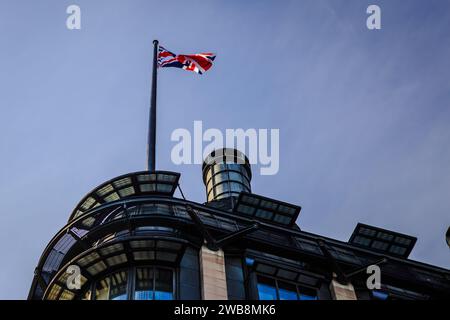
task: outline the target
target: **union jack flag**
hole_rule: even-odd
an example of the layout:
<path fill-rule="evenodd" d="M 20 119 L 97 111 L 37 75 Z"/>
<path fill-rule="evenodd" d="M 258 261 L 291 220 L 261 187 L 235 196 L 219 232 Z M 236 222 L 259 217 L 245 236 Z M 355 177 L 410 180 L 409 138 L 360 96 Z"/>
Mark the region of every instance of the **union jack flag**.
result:
<path fill-rule="evenodd" d="M 163 47 L 159 45 L 158 56 L 158 67 L 162 68 L 165 67 L 171 67 L 182 68 L 182 69 L 195 72 L 199 74 L 202 74 L 211 68 L 216 55 L 212 53 L 203 53 L 187 55 L 177 55 L 167 50 Z"/>

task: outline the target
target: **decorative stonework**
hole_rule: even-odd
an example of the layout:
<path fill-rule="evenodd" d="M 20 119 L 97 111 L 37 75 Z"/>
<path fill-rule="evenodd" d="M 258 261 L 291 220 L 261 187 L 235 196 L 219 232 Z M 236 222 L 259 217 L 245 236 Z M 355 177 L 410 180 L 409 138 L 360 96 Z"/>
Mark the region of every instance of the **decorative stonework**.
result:
<path fill-rule="evenodd" d="M 350 283 L 346 285 L 341 284 L 335 279 L 334 278 L 331 282 L 330 287 L 331 294 L 333 299 L 336 300 L 357 300 L 356 294 L 353 285 Z"/>

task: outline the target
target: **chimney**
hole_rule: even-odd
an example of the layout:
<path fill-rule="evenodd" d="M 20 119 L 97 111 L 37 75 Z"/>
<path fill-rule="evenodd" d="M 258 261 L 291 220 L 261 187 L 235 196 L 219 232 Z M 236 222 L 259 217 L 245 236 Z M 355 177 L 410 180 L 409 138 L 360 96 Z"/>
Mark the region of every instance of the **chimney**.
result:
<path fill-rule="evenodd" d="M 203 176 L 203 181 L 206 187 L 207 202 L 211 202 L 217 200 L 234 197 L 238 197 L 241 191 L 251 192 L 251 186 L 250 184 L 252 175 L 249 161 L 245 154 L 235 149 L 227 148 L 223 148 L 214 151 L 204 160 L 202 168 Z"/>

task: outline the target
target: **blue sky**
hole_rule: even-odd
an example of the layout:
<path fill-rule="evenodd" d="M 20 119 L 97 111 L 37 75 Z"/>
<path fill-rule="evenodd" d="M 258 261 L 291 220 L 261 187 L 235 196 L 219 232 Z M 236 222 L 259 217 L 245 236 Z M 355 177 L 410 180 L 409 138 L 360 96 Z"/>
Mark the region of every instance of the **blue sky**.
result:
<path fill-rule="evenodd" d="M 303 209 L 298 222 L 303 230 L 346 241 L 357 223 L 362 222 L 416 236 L 418 240 L 410 258 L 450 268 L 450 256 L 443 236 L 450 222 L 450 67 L 450 2 L 438 0 L 402 1 L 325 0 L 267 1 L 81 1 L 32 1 L 0 0 L 0 7 L 0 152 L 0 253 L 0 299 L 26 298 L 36 264 L 47 243 L 66 222 L 72 209 L 87 192 L 104 181 L 121 174 L 145 169 L 147 123 L 150 89 L 152 40 L 156 38 L 168 49 L 178 53 L 217 52 L 216 65 L 203 77 L 177 69 L 163 69 L 159 75 L 157 168 L 182 172 L 181 184 L 187 197 L 198 202 L 205 201 L 200 165 L 175 166 L 170 160 L 171 132 L 177 128 L 192 129 L 194 120 L 202 120 L 205 128 L 280 128 L 280 172 L 274 176 L 260 176 L 256 167 L 252 185 L 255 193 L 301 205 Z M 382 9 L 382 30 L 370 32 L 366 27 L 366 7 L 377 3 Z M 65 27 L 67 5 L 78 4 L 82 12 L 82 30 L 70 31 Z"/>

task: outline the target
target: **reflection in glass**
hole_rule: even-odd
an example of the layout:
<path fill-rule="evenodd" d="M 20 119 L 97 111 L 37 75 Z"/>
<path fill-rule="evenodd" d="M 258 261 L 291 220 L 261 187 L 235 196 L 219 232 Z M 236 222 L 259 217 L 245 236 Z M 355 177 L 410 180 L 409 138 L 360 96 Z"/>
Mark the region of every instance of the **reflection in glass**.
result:
<path fill-rule="evenodd" d="M 216 186 L 216 194 L 222 194 L 220 193 L 228 192 L 229 190 L 229 188 L 228 183 L 223 183 L 221 184 Z"/>
<path fill-rule="evenodd" d="M 316 290 L 308 287 L 298 286 L 295 284 L 261 276 L 257 276 L 257 286 L 260 300 L 317 300 L 317 294 Z"/>
<path fill-rule="evenodd" d="M 91 290 L 87 290 L 83 295 L 81 298 L 83 300 L 91 300 Z"/>
<path fill-rule="evenodd" d="M 135 300 L 153 300 L 153 268 L 136 268 L 135 295 Z"/>
<path fill-rule="evenodd" d="M 242 177 L 239 173 L 235 172 L 229 172 L 229 174 L 230 180 L 234 180 L 239 182 L 243 182 L 244 179 Z"/>
<path fill-rule="evenodd" d="M 259 299 L 262 300 L 277 300 L 277 295 L 275 281 L 271 279 L 263 277 L 258 277 L 258 286 L 257 284 L 258 289 Z"/>
<path fill-rule="evenodd" d="M 279 287 L 279 299 L 282 300 L 296 300 L 298 299 L 297 295 L 297 291 L 296 286 L 291 284 L 279 281 L 278 283 Z"/>
<path fill-rule="evenodd" d="M 106 277 L 101 280 L 97 282 L 96 286 L 95 297 L 96 300 L 127 300 L 127 271 L 120 271 Z"/>
<path fill-rule="evenodd" d="M 244 189 L 242 185 L 238 183 L 232 182 L 230 182 L 231 187 L 231 191 L 240 193 L 238 192 L 244 191 Z"/>
<path fill-rule="evenodd" d="M 154 300 L 173 300 L 173 273 L 171 270 L 163 269 L 155 269 L 155 289 Z"/>
<path fill-rule="evenodd" d="M 134 297 L 135 300 L 173 300 L 173 271 L 168 269 L 149 267 L 145 268 L 137 268 L 136 271 L 135 292 Z"/>
<path fill-rule="evenodd" d="M 317 296 L 313 295 L 304 294 L 300 293 L 300 300 L 317 300 Z"/>

